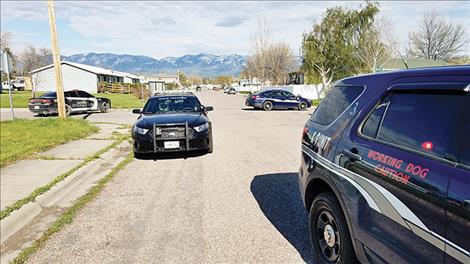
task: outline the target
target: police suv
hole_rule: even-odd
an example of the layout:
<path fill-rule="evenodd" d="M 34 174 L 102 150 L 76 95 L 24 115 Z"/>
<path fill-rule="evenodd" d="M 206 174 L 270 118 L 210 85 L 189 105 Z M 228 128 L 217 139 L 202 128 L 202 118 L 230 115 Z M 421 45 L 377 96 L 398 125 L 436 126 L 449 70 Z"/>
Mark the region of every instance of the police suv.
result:
<path fill-rule="evenodd" d="M 299 186 L 304 203 L 309 213 L 310 238 L 316 255 L 321 263 L 353 263 L 357 261 L 364 263 L 470 263 L 470 66 L 419 69 L 369 75 L 343 79 L 336 84 L 314 112 L 304 128 L 302 139 L 302 155 L 299 173 Z"/>

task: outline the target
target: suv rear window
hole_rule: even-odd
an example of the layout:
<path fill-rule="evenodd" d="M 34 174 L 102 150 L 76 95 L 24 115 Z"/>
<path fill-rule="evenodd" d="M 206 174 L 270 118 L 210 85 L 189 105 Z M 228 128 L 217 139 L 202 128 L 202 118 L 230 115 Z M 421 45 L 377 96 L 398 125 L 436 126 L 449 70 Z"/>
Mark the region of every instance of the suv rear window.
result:
<path fill-rule="evenodd" d="M 335 86 L 322 101 L 318 107 L 312 115 L 311 121 L 318 123 L 322 125 L 329 125 L 343 113 L 358 97 L 362 92 L 364 88 L 359 86 Z"/>
<path fill-rule="evenodd" d="M 466 95 L 435 93 L 394 93 L 387 96 L 379 106 L 373 111 L 364 124 L 361 131 L 366 136 L 399 146 L 433 155 L 437 157 L 456 162 L 458 159 L 460 149 L 459 144 L 459 135 L 461 135 L 463 116 L 467 116 L 464 112 L 470 103 L 470 95 Z"/>

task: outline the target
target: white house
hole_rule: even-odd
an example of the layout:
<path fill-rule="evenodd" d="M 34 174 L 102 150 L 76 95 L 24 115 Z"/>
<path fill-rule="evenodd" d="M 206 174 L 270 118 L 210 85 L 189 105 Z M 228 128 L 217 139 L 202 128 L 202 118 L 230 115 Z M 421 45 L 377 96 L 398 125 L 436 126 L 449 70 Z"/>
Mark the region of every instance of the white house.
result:
<path fill-rule="evenodd" d="M 64 61 L 62 61 L 61 64 L 64 91 L 77 89 L 92 93 L 96 93 L 98 90 L 98 82 L 107 82 L 112 83 L 116 82 L 123 83 L 139 83 L 139 77 L 132 74 L 115 71 L 99 67 Z M 55 83 L 55 74 L 53 64 L 31 71 L 33 88 L 37 91 L 51 91 L 56 90 Z"/>
<path fill-rule="evenodd" d="M 153 75 L 149 78 L 153 81 L 162 81 L 167 84 L 179 84 L 179 79 L 178 75 L 170 75 L 160 74 L 156 74 L 154 75 Z"/>

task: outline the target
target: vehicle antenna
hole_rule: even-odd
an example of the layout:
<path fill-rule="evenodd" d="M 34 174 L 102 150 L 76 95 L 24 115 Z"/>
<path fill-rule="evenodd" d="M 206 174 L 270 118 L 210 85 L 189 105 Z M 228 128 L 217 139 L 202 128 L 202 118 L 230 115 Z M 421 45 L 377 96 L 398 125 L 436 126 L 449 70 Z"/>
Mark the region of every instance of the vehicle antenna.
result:
<path fill-rule="evenodd" d="M 398 53 L 401 58 L 403 62 L 406 67 L 406 69 L 409 69 L 409 67 L 406 61 L 406 60 L 402 55 L 398 49 Z"/>

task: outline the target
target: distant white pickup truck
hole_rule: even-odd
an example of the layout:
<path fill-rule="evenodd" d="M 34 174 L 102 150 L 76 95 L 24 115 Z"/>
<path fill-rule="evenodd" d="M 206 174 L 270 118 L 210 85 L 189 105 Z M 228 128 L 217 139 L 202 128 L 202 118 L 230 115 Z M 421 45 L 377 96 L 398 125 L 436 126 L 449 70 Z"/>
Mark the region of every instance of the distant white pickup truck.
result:
<path fill-rule="evenodd" d="M 17 78 L 16 79 L 12 81 L 12 88 L 18 90 L 18 91 L 22 91 L 25 90 L 25 82 L 24 78 L 19 77 Z"/>

